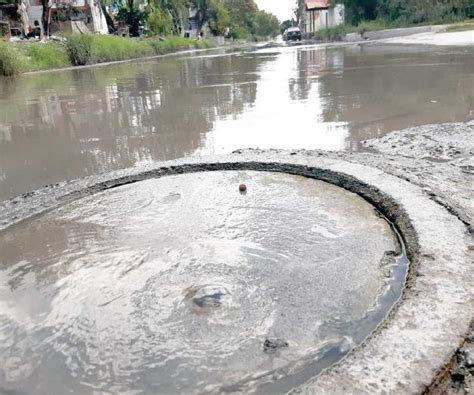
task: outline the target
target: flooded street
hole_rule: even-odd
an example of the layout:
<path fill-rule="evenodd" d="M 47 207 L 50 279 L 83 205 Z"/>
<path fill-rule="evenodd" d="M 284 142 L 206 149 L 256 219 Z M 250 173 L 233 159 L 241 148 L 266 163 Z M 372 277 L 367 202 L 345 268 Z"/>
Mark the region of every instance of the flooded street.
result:
<path fill-rule="evenodd" d="M 392 45 L 361 45 L 326 47 L 275 48 L 241 53 L 218 51 L 167 57 L 152 61 L 78 70 L 22 76 L 16 79 L 0 79 L 0 200 L 53 183 L 131 166 L 149 161 L 173 159 L 186 156 L 228 153 L 240 148 L 270 148 L 344 150 L 360 150 L 360 141 L 403 128 L 430 123 L 464 121 L 474 119 L 474 54 L 472 48 L 459 48 Z"/>
<path fill-rule="evenodd" d="M 299 176 L 251 171 L 222 171 L 179 175 L 147 180 L 112 189 L 84 198 L 21 223 L 0 234 L 0 312 L 0 393 L 63 394 L 69 392 L 84 394 L 111 393 L 163 394 L 240 393 L 283 393 L 304 382 L 343 356 L 373 330 L 401 294 L 407 267 L 406 257 L 401 256 L 398 241 L 389 224 L 361 197 L 333 185 Z M 247 185 L 247 193 L 238 193 L 241 181 Z"/>
<path fill-rule="evenodd" d="M 33 394 L 96 393 L 159 394 L 285 393 L 311 385 L 327 374 L 334 374 L 340 387 L 382 392 L 419 381 L 425 387 L 457 345 L 458 333 L 448 342 L 439 332 L 465 318 L 455 310 L 465 308 L 462 282 L 467 276 L 458 263 L 467 260 L 465 226 L 469 224 L 470 211 L 462 211 L 471 194 L 467 174 L 472 174 L 471 124 L 425 125 L 474 120 L 474 52 L 470 46 L 440 47 L 379 42 L 353 45 L 264 47 L 244 50 L 221 49 L 168 56 L 152 60 L 0 79 L 0 394 Z M 282 149 L 286 151 L 243 151 L 201 161 L 205 155 L 226 154 L 244 148 Z M 354 372 L 363 382 L 362 387 L 344 384 Z M 27 194 L 36 188 L 73 179 L 78 180 Z M 399 140 L 389 132 L 410 127 Z M 180 159 L 166 164 L 156 161 Z"/>

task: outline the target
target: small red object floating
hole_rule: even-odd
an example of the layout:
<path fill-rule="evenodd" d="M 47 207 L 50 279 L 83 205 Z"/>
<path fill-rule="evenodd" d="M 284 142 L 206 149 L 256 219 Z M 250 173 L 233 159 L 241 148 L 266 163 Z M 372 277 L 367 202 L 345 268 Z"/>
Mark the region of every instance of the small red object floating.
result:
<path fill-rule="evenodd" d="M 239 190 L 242 194 L 243 193 L 247 191 L 247 186 L 244 184 L 240 184 L 239 186 Z"/>

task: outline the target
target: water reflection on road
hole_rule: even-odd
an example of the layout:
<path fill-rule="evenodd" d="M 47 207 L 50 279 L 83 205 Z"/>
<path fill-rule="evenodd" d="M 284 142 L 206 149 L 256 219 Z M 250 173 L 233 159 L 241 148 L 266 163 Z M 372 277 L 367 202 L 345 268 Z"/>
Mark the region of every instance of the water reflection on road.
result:
<path fill-rule="evenodd" d="M 142 63 L 133 63 L 100 68 L 24 76 L 17 79 L 0 79 L 0 200 L 52 183 L 135 165 L 144 161 L 173 159 L 186 156 L 227 153 L 239 148 L 266 148 L 358 150 L 360 140 L 383 135 L 394 130 L 427 123 L 462 121 L 474 118 L 474 75 L 472 67 L 474 56 L 472 48 L 439 48 L 412 46 L 355 45 L 344 47 L 308 47 L 269 49 L 242 53 L 215 51 L 210 55 L 169 57 Z"/>

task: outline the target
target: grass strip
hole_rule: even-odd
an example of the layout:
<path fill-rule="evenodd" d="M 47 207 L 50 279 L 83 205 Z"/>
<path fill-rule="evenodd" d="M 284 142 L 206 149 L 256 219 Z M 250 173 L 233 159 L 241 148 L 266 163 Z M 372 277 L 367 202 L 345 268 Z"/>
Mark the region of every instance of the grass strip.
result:
<path fill-rule="evenodd" d="M 186 49 L 202 49 L 210 47 L 209 42 L 205 40 L 197 41 L 192 39 L 177 37 L 135 39 L 105 35 L 87 35 L 73 34 L 68 36 L 65 43 L 58 42 L 38 43 L 22 42 L 16 43 L 0 42 L 0 75 L 9 76 L 20 74 L 24 72 L 93 64 L 132 59 L 165 54 Z"/>

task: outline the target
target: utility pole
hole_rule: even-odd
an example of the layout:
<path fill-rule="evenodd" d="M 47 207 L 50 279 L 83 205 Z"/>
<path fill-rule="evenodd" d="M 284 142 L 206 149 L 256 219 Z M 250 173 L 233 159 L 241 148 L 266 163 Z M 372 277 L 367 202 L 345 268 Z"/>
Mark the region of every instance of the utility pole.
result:
<path fill-rule="evenodd" d="M 305 0 L 297 0 L 297 8 L 296 12 L 297 22 L 297 26 L 301 29 L 302 33 L 304 31 L 305 19 Z"/>

